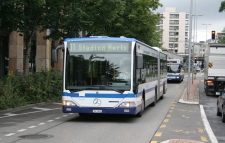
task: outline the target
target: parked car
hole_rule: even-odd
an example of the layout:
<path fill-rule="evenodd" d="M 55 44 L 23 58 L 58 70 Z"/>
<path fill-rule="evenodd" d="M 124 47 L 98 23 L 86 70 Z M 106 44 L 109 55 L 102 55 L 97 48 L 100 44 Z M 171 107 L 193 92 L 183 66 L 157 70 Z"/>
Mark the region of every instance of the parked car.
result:
<path fill-rule="evenodd" d="M 222 116 L 222 122 L 225 123 L 225 90 L 223 93 L 222 91 L 217 100 L 217 116 Z"/>

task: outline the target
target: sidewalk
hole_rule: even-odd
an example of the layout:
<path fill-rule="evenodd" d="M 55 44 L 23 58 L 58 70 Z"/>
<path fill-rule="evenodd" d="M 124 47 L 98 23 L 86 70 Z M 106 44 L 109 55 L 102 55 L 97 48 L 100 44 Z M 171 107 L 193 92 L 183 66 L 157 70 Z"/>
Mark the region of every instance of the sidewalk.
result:
<path fill-rule="evenodd" d="M 190 93 L 188 94 L 187 84 L 178 102 L 174 102 L 171 107 L 167 115 L 159 128 L 156 132 L 154 137 L 153 138 L 150 142 L 151 143 L 218 143 L 218 142 L 215 137 L 210 134 L 212 131 L 208 123 L 207 118 L 202 107 L 199 104 L 199 85 L 200 81 L 196 79 L 194 79 L 192 84 L 192 80 L 190 80 Z M 198 72 L 197 77 L 203 76 L 202 75 L 202 74 Z"/>

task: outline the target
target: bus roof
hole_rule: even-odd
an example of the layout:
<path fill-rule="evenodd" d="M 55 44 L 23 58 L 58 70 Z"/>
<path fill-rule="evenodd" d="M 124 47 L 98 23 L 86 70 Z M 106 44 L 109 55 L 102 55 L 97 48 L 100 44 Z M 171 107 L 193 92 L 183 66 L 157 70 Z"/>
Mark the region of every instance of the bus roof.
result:
<path fill-rule="evenodd" d="M 119 37 L 114 37 L 100 36 L 94 36 L 90 37 L 76 38 L 67 38 L 63 41 L 65 42 L 72 41 L 94 41 L 103 40 L 108 41 L 106 40 L 115 41 L 128 41 L 132 42 L 132 41 L 134 42 L 138 41 L 134 38 Z"/>

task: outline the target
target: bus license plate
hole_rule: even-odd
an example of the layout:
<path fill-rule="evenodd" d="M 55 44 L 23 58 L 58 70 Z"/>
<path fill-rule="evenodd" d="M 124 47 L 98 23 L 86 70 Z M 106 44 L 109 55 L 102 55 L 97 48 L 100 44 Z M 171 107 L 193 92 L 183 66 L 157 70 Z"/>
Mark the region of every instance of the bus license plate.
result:
<path fill-rule="evenodd" d="M 93 110 L 93 113 L 102 113 L 102 110 Z"/>

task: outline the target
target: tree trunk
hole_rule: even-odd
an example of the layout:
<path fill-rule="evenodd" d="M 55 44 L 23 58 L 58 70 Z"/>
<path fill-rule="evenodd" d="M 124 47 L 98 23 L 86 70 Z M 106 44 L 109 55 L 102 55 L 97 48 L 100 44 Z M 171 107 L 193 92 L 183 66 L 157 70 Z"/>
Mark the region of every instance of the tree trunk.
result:
<path fill-rule="evenodd" d="M 29 74 L 29 62 L 31 47 L 31 36 L 29 32 L 26 33 L 25 48 L 27 49 L 25 49 L 24 64 L 24 74 L 25 76 Z"/>

